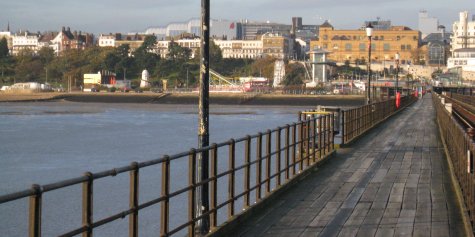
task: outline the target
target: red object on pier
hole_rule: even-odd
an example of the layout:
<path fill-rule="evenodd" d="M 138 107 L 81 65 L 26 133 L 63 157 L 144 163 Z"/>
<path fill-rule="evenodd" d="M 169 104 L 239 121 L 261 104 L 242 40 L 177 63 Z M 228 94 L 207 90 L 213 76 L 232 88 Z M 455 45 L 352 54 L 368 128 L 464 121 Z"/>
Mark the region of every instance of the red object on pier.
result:
<path fill-rule="evenodd" d="M 400 103 L 401 99 L 400 92 L 397 92 L 396 95 L 396 108 L 399 108 L 400 107 Z"/>

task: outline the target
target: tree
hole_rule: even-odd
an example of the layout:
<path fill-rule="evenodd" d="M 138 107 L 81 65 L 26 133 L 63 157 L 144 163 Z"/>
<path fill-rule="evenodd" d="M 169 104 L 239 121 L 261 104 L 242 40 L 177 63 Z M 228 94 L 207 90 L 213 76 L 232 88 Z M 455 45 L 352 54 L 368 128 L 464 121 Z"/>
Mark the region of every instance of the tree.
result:
<path fill-rule="evenodd" d="M 9 52 L 7 39 L 5 37 L 2 37 L 1 41 L 0 39 L 0 59 L 5 58 L 9 56 Z"/>
<path fill-rule="evenodd" d="M 292 64 L 288 64 L 286 68 L 286 72 L 287 72 L 284 79 L 283 84 L 287 86 L 290 85 L 298 85 L 302 84 L 305 77 L 305 68 L 300 64 L 294 63 Z"/>
<path fill-rule="evenodd" d="M 173 41 L 171 41 L 169 45 L 168 50 L 167 59 L 177 62 L 177 61 L 184 62 L 189 60 L 191 56 L 191 49 L 182 47 L 177 43 Z"/>

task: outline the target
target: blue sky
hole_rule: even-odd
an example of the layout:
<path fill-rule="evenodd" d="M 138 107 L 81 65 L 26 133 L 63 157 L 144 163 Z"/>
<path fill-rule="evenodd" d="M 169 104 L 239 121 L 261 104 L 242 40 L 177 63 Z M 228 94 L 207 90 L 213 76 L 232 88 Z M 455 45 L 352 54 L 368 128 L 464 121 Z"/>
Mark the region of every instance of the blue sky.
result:
<path fill-rule="evenodd" d="M 50 30 L 58 30 L 63 26 L 70 26 L 72 30 L 97 33 L 144 31 L 147 27 L 165 25 L 170 22 L 185 21 L 191 18 L 199 18 L 201 0 L 135 0 L 75 0 L 0 0 L 0 29 L 5 29 L 9 20 L 12 30 L 28 30 L 32 32 Z M 417 29 L 418 12 L 422 9 L 427 10 L 430 16 L 439 18 L 440 23 L 450 29 L 452 22 L 458 19 L 458 13 L 465 10 L 469 11 L 469 15 L 475 15 L 475 6 L 472 0 L 215 0 L 211 0 L 211 18 L 216 19 L 238 20 L 244 19 L 275 22 L 290 24 L 292 16 L 302 16 L 304 24 L 321 24 L 325 20 L 329 20 L 338 29 L 350 29 L 360 27 L 365 20 L 380 18 L 384 20 L 391 20 L 394 25 L 404 25 Z"/>

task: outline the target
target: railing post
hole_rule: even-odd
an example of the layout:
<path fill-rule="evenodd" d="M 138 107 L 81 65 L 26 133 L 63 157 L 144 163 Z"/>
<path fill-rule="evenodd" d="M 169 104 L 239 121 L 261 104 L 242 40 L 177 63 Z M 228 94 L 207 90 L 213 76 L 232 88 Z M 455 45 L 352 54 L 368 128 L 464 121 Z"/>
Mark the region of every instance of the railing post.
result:
<path fill-rule="evenodd" d="M 277 178 L 276 183 L 277 187 L 280 187 L 281 185 L 281 132 L 282 128 L 280 127 L 277 128 L 276 141 L 276 152 L 277 150 L 276 157 L 276 170 Z"/>
<path fill-rule="evenodd" d="M 342 117 L 341 122 L 342 123 L 341 126 L 341 144 L 344 145 L 346 141 L 346 130 L 345 115 L 345 111 L 342 110 L 341 113 Z"/>
<path fill-rule="evenodd" d="M 161 223 L 160 236 L 165 237 L 163 236 L 168 236 L 169 228 L 169 203 L 170 181 L 170 160 L 168 155 L 164 156 L 164 160 L 162 163 L 162 168 L 161 189 L 161 196 L 165 198 L 164 199 L 161 203 Z"/>
<path fill-rule="evenodd" d="M 316 144 L 317 140 L 316 126 L 317 128 L 317 119 L 314 115 L 314 117 L 312 117 L 312 125 L 311 129 L 312 139 L 312 148 L 311 146 L 312 152 L 312 163 L 316 163 L 317 158 Z"/>
<path fill-rule="evenodd" d="M 229 173 L 228 190 L 228 200 L 230 201 L 228 204 L 228 219 L 232 218 L 234 215 L 234 206 L 235 200 L 234 202 L 235 188 L 235 140 L 231 138 L 230 142 L 229 151 L 229 159 L 228 163 L 230 174 Z"/>
<path fill-rule="evenodd" d="M 29 237 L 40 237 L 41 235 L 41 225 L 42 193 L 41 186 L 37 184 L 33 184 L 32 186 L 32 190 L 33 190 L 35 194 L 29 198 Z"/>
<path fill-rule="evenodd" d="M 303 160 L 305 156 L 304 157 L 303 151 L 304 153 L 304 149 L 303 147 L 304 143 L 303 124 L 305 122 L 299 122 L 298 126 L 299 130 L 298 144 L 299 160 L 299 174 L 303 169 Z"/>
<path fill-rule="evenodd" d="M 323 135 L 324 133 L 322 129 L 323 128 L 322 124 L 323 120 L 323 116 L 320 116 L 318 119 L 318 128 L 319 126 L 318 133 L 318 143 L 319 159 L 323 158 L 323 139 Z"/>
<path fill-rule="evenodd" d="M 289 180 L 290 176 L 290 144 L 289 140 L 290 132 L 290 126 L 288 123 L 285 128 L 285 168 L 285 178 L 286 182 Z"/>
<path fill-rule="evenodd" d="M 91 172 L 87 172 L 83 175 L 87 177 L 87 181 L 83 182 L 82 189 L 82 223 L 83 227 L 86 227 L 86 231 L 82 233 L 82 237 L 92 237 L 92 232 L 93 210 L 93 177 Z"/>
<path fill-rule="evenodd" d="M 296 172 L 295 165 L 296 167 L 297 159 L 296 155 L 297 151 L 297 142 L 296 135 L 297 125 L 298 124 L 294 123 L 292 125 L 292 161 L 291 165 L 292 169 L 292 176 L 294 176 Z"/>
<path fill-rule="evenodd" d="M 249 208 L 250 204 L 250 166 L 251 146 L 251 138 L 248 134 L 246 137 L 245 146 L 245 158 L 244 183 L 244 189 L 245 193 L 244 198 L 244 209 L 245 209 Z"/>
<path fill-rule="evenodd" d="M 211 172 L 210 179 L 211 180 L 210 187 L 211 194 L 210 201 L 210 229 L 216 228 L 217 224 L 217 197 L 218 189 L 217 191 L 218 184 L 217 180 L 218 160 L 218 151 L 217 144 L 213 143 L 211 146 L 210 155 L 210 160 L 211 164 L 210 171 Z"/>
<path fill-rule="evenodd" d="M 311 131 L 310 127 L 311 123 L 310 123 L 311 121 L 309 117 L 306 122 L 307 129 L 306 133 L 307 133 L 306 139 L 307 141 L 305 163 L 306 167 L 309 167 L 310 165 L 310 157 L 311 157 L 310 153 L 311 139 L 312 139 L 311 135 Z"/>
<path fill-rule="evenodd" d="M 129 208 L 134 211 L 129 215 L 129 237 L 138 237 L 138 206 L 139 184 L 139 172 L 138 163 L 136 162 L 132 162 L 131 165 L 132 169 L 130 172 L 130 185 L 129 204 Z"/>
<path fill-rule="evenodd" d="M 188 228 L 188 236 L 192 237 L 195 236 L 195 229 L 196 225 L 194 220 L 195 216 L 196 201 L 196 186 L 195 188 L 196 182 L 196 151 L 195 149 L 191 149 L 189 154 L 188 181 L 189 185 L 191 188 L 188 193 L 188 219 L 191 223 L 189 227 Z"/>
<path fill-rule="evenodd" d="M 265 177 L 266 181 L 266 185 L 265 196 L 268 196 L 270 192 L 271 188 L 270 176 L 271 176 L 271 135 L 271 130 L 267 130 L 266 135 L 266 165 L 265 169 L 266 169 Z"/>
<path fill-rule="evenodd" d="M 262 167 L 262 133 L 259 132 L 258 134 L 256 148 L 256 158 L 257 162 L 256 171 L 256 202 L 258 202 L 261 198 L 261 191 Z"/>

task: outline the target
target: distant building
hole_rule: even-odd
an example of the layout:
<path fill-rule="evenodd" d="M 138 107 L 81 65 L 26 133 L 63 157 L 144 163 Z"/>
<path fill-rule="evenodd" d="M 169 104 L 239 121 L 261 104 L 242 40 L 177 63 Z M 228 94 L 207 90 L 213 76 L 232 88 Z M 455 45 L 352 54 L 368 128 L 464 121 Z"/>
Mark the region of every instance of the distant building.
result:
<path fill-rule="evenodd" d="M 439 22 L 437 18 L 433 17 L 429 17 L 429 13 L 425 10 L 423 10 L 419 12 L 418 26 L 420 33 L 421 31 L 422 38 L 424 38 L 428 35 L 432 33 L 440 33 Z"/>
<path fill-rule="evenodd" d="M 383 21 L 378 18 L 377 20 L 371 21 L 365 21 L 364 25 L 360 28 L 363 29 L 365 29 L 367 25 L 371 24 L 372 25 L 374 30 L 390 30 L 392 25 L 391 26 L 391 21 L 387 20 L 388 21 Z"/>
<path fill-rule="evenodd" d="M 158 40 L 164 40 L 176 37 L 184 34 L 188 34 L 193 35 L 199 37 L 201 34 L 201 23 L 200 19 L 191 19 L 190 21 L 184 22 L 171 23 L 166 26 L 160 27 L 152 27 L 147 29 L 144 33 L 149 35 L 152 34 L 156 36 Z M 240 25 L 238 22 L 225 20 L 210 20 L 210 35 L 212 38 L 229 39 L 240 39 L 241 37 Z"/>
<path fill-rule="evenodd" d="M 243 58 L 252 59 L 261 58 L 263 55 L 263 40 L 214 40 L 215 44 L 219 46 L 222 52 L 223 58 Z"/>
<path fill-rule="evenodd" d="M 355 62 L 361 61 L 368 62 L 368 38 L 364 29 L 350 30 L 335 30 L 330 23 L 326 22 L 319 27 L 319 36 L 318 40 L 311 41 L 310 50 L 318 49 L 322 49 L 329 52 L 328 59 L 333 61 L 342 63 L 346 61 Z M 372 38 L 372 51 L 371 60 L 375 62 L 394 61 L 395 54 L 399 52 L 400 56 L 400 62 L 403 64 L 409 64 L 413 63 L 412 54 L 413 50 L 418 49 L 420 40 L 420 32 L 404 26 L 391 26 L 390 30 L 374 30 Z"/>
<path fill-rule="evenodd" d="M 291 34 L 292 27 L 293 26 L 289 25 L 267 22 L 252 22 L 247 20 L 243 20 L 241 23 L 242 27 L 242 39 L 245 40 L 254 40 L 258 39 L 261 35 L 263 35 L 267 33 L 273 33 L 283 35 L 287 35 L 287 36 Z"/>
<path fill-rule="evenodd" d="M 27 32 L 23 32 L 18 34 L 13 35 L 12 40 L 12 55 L 17 55 L 22 51 L 30 50 L 34 55 L 38 52 L 39 48 L 38 39 L 39 41 L 39 34 L 36 34 Z"/>
<path fill-rule="evenodd" d="M 461 71 L 466 71 L 475 72 L 475 48 L 461 48 L 453 51 L 453 53 L 452 57 L 448 59 L 447 66 L 448 69 L 456 68 L 460 68 L 463 70 Z M 475 79 L 475 78 L 472 78 L 472 80 Z"/>
<path fill-rule="evenodd" d="M 51 42 L 56 53 L 59 54 L 67 50 L 74 49 L 79 50 L 83 50 L 87 47 L 93 46 L 94 41 L 93 36 L 89 34 L 83 35 L 81 31 L 77 32 L 78 31 L 71 32 L 70 27 L 62 27 L 62 29 Z"/>
<path fill-rule="evenodd" d="M 451 48 L 452 54 L 456 49 L 467 48 L 475 48 L 475 21 L 468 21 L 468 11 L 463 11 L 465 12 L 460 12 L 459 17 L 459 21 L 454 22 L 452 28 L 453 32 L 451 44 Z"/>
<path fill-rule="evenodd" d="M 432 33 L 428 35 L 422 39 L 422 44 L 427 46 L 427 64 L 434 66 L 445 66 L 447 62 L 447 59 L 450 54 L 450 41 L 451 33 L 445 33 L 445 30 L 443 30 L 443 33 Z"/>
<path fill-rule="evenodd" d="M 262 47 L 264 57 L 273 57 L 279 59 L 287 59 L 291 57 L 293 53 L 294 45 L 294 40 L 288 36 L 277 33 L 265 33 L 262 37 Z"/>

